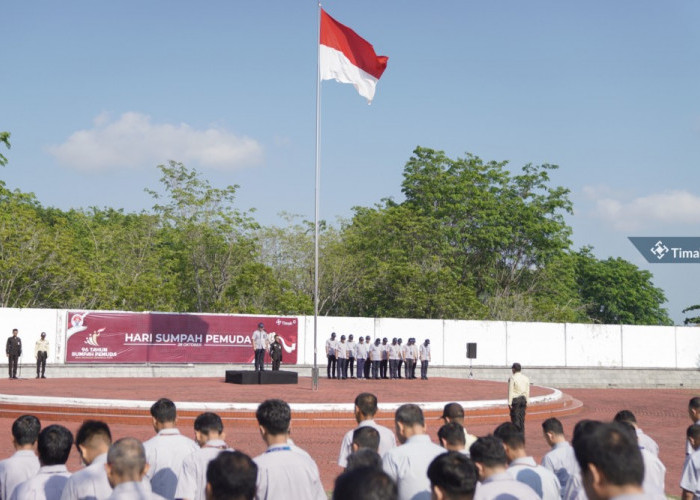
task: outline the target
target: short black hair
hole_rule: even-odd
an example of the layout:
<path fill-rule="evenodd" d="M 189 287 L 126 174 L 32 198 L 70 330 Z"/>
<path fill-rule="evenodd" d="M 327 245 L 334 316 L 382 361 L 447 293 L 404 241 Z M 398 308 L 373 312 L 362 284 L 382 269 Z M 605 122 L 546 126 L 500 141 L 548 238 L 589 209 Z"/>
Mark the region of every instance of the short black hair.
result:
<path fill-rule="evenodd" d="M 398 489 L 396 483 L 384 472 L 382 468 L 368 467 L 360 467 L 345 472 L 338 476 L 335 481 L 332 500 L 398 500 Z"/>
<path fill-rule="evenodd" d="M 457 422 L 449 422 L 440 427 L 437 434 L 439 439 L 443 440 L 451 445 L 463 445 L 467 444 L 463 426 Z"/>
<path fill-rule="evenodd" d="M 500 465 L 506 466 L 507 459 L 503 443 L 499 438 L 492 435 L 480 437 L 470 446 L 470 455 L 473 462 L 482 464 L 488 467 L 492 467 Z"/>
<path fill-rule="evenodd" d="M 522 367 L 520 363 L 516 362 L 512 364 L 512 370 L 515 372 L 520 372 L 522 369 Z"/>
<path fill-rule="evenodd" d="M 690 399 L 688 405 L 689 409 L 693 409 L 697 410 L 700 409 L 700 397 L 697 396 Z"/>
<path fill-rule="evenodd" d="M 542 428 L 544 433 L 550 432 L 557 435 L 564 435 L 564 431 L 562 423 L 555 417 L 551 417 L 542 422 Z"/>
<path fill-rule="evenodd" d="M 494 431 L 494 436 L 498 437 L 505 444 L 512 449 L 520 449 L 525 447 L 525 437 L 523 432 L 511 422 L 504 422 L 497 427 Z"/>
<path fill-rule="evenodd" d="M 285 401 L 278 399 L 268 399 L 259 405 L 256 414 L 256 418 L 259 424 L 267 430 L 271 435 L 280 435 L 288 432 L 291 420 L 291 410 L 289 406 Z"/>
<path fill-rule="evenodd" d="M 206 474 L 207 482 L 210 486 L 213 500 L 254 500 L 256 493 L 256 485 L 258 470 L 257 464 L 247 455 L 239 451 L 221 451 L 216 458 L 210 461 L 207 467 Z"/>
<path fill-rule="evenodd" d="M 54 424 L 46 427 L 39 433 L 37 449 L 41 464 L 47 466 L 65 464 L 68 459 L 73 442 L 73 435 L 65 426 Z"/>
<path fill-rule="evenodd" d="M 609 483 L 617 486 L 634 485 L 641 486 L 644 478 L 644 465 L 641 452 L 637 444 L 631 439 L 629 430 L 617 423 L 600 423 L 596 425 L 588 425 L 583 431 L 578 433 L 573 442 L 576 458 L 583 474 L 589 469 L 588 465 L 593 463 Z"/>
<path fill-rule="evenodd" d="M 368 467 L 373 467 L 381 469 L 383 465 L 381 456 L 376 451 L 369 448 L 362 448 L 352 453 L 347 458 L 346 471 L 357 468 Z"/>
<path fill-rule="evenodd" d="M 353 443 L 358 445 L 359 449 L 369 449 L 376 452 L 378 450 L 380 438 L 379 433 L 374 427 L 368 426 L 361 426 L 353 431 L 352 442 Z"/>
<path fill-rule="evenodd" d="M 151 416 L 161 423 L 174 422 L 176 419 L 176 406 L 172 400 L 165 398 L 161 398 L 152 405 L 150 410 Z"/>
<path fill-rule="evenodd" d="M 358 408 L 363 415 L 370 417 L 374 416 L 376 414 L 378 407 L 378 403 L 376 395 L 369 393 L 365 392 L 358 395 L 355 399 L 354 403 Z"/>
<path fill-rule="evenodd" d="M 617 412 L 612 421 L 619 422 L 626 422 L 636 424 L 636 420 L 635 416 L 631 411 L 627 410 L 622 410 Z"/>
<path fill-rule="evenodd" d="M 700 439 L 700 425 L 696 424 L 692 424 L 687 428 L 686 433 L 686 437 L 690 438 L 691 437 L 696 440 Z"/>
<path fill-rule="evenodd" d="M 472 460 L 462 453 L 451 451 L 437 456 L 430 464 L 427 470 L 427 475 L 430 480 L 431 486 L 438 486 L 449 496 L 466 496 L 473 495 L 476 488 L 478 477 L 476 468 Z"/>
<path fill-rule="evenodd" d="M 112 439 L 111 433 L 109 427 L 105 422 L 96 420 L 85 420 L 76 433 L 75 440 L 76 446 L 85 445 L 94 438 L 98 438 L 108 445 L 107 446 L 111 445 Z"/>
<path fill-rule="evenodd" d="M 37 441 L 41 429 L 41 425 L 39 419 L 33 415 L 22 415 L 13 422 L 12 429 L 12 434 L 15 441 L 19 446 L 33 444 Z"/>
<path fill-rule="evenodd" d="M 418 405 L 409 403 L 401 405 L 395 412 L 395 421 L 409 426 L 420 425 L 425 425 L 423 412 Z"/>
<path fill-rule="evenodd" d="M 211 412 L 206 412 L 197 416 L 194 422 L 194 430 L 202 433 L 206 435 L 213 431 L 219 434 L 223 433 L 223 422 L 218 414 Z"/>

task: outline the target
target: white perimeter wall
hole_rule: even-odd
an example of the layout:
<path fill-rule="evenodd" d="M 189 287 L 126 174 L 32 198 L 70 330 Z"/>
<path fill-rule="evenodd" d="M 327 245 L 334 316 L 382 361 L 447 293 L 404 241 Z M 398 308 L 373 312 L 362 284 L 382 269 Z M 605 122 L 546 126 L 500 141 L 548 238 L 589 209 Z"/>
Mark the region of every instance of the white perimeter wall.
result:
<path fill-rule="evenodd" d="M 700 368 L 700 327 L 676 327 L 543 323 L 454 320 L 429 320 L 384 318 L 317 317 L 317 359 L 320 366 L 325 364 L 325 343 L 332 331 L 339 335 L 370 336 L 374 339 L 401 337 L 405 343 L 409 337 L 415 337 L 420 344 L 427 338 L 431 341 L 433 365 L 464 366 L 469 364 L 466 355 L 466 343 L 477 343 L 477 358 L 472 362 L 477 366 L 508 366 L 516 361 L 528 366 L 630 368 Z M 0 308 L 0 338 L 11 336 L 12 328 L 18 328 L 23 344 L 22 363 L 34 362 L 34 345 L 41 332 L 46 332 L 50 344 L 49 363 L 63 363 L 65 358 L 66 311 L 51 309 L 18 309 Z M 298 364 L 312 364 L 314 360 L 314 317 L 300 315 L 298 337 Z"/>

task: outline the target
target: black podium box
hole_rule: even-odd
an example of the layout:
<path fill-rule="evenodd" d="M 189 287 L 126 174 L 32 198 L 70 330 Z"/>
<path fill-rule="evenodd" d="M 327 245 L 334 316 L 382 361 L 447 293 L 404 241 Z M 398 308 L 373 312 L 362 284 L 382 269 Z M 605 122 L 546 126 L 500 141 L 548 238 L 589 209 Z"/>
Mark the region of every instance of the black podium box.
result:
<path fill-rule="evenodd" d="M 230 383 L 246 385 L 253 384 L 259 384 L 259 377 L 258 372 L 249 370 L 228 370 L 225 374 L 225 382 Z"/>
<path fill-rule="evenodd" d="M 260 384 L 298 384 L 298 373 L 291 371 L 276 371 L 267 370 L 260 372 Z"/>

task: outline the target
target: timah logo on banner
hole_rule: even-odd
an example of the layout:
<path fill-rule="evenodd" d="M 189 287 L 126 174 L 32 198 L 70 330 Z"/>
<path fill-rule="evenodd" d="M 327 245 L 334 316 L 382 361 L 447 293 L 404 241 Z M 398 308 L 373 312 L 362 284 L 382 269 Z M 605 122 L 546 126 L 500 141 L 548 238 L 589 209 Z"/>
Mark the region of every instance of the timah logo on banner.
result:
<path fill-rule="evenodd" d="M 629 239 L 637 249 L 645 258 L 650 263 L 700 263 L 700 237 L 629 237 Z"/>

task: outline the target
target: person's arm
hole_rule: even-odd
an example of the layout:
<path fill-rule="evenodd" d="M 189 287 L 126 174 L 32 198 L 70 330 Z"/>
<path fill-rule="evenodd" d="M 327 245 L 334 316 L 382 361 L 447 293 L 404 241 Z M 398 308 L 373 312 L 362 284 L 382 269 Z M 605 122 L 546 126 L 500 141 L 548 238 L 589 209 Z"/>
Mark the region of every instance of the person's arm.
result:
<path fill-rule="evenodd" d="M 514 387 L 513 377 L 510 377 L 508 383 L 508 403 L 509 409 L 512 405 Z"/>
<path fill-rule="evenodd" d="M 681 500 L 693 500 L 694 496 L 694 493 L 684 489 L 682 489 Z"/>

